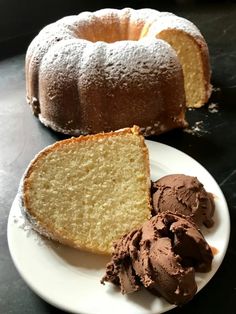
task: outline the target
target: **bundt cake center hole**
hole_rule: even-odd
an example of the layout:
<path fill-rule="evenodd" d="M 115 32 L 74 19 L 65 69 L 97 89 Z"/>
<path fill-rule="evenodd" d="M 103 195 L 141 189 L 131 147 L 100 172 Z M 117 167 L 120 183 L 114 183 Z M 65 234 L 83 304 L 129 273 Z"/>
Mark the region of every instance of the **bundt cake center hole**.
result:
<path fill-rule="evenodd" d="M 123 38 L 115 37 L 114 39 L 114 33 L 109 39 L 109 35 L 107 34 L 99 34 L 95 37 L 92 37 L 91 34 L 87 34 L 81 39 L 84 39 L 94 43 L 99 42 L 104 42 L 108 44 L 111 44 L 116 42 L 127 41 L 137 41 L 141 39 L 141 38 L 134 39 L 130 38 Z"/>
<path fill-rule="evenodd" d="M 137 41 L 143 38 L 146 32 L 143 31 L 142 28 L 135 28 L 131 25 L 118 25 L 117 23 L 113 23 L 108 21 L 107 20 L 105 24 L 102 20 L 96 20 L 96 24 L 94 21 L 90 21 L 84 28 L 79 27 L 76 31 L 76 37 L 87 40 L 91 42 L 99 42 L 112 43 L 122 41 Z"/>

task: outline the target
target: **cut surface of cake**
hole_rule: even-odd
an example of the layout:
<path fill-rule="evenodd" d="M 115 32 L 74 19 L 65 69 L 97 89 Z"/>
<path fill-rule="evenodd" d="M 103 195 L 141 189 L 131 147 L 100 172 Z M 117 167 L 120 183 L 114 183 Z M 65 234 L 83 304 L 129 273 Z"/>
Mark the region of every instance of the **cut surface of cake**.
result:
<path fill-rule="evenodd" d="M 139 226 L 151 216 L 150 199 L 150 175 L 148 151 L 143 138 L 139 133 L 139 127 L 134 127 L 118 131 L 74 138 L 58 142 L 41 151 L 30 164 L 23 178 L 22 197 L 22 209 L 36 230 L 48 237 L 70 246 L 94 252 L 107 254 L 111 253 L 112 243 L 125 233 Z"/>
<path fill-rule="evenodd" d="M 199 29 L 190 21 L 186 19 L 167 12 L 159 12 L 159 18 L 146 29 L 146 36 L 149 37 L 155 36 L 156 38 L 161 39 L 170 44 L 170 45 L 175 51 L 182 66 L 184 77 L 184 83 L 186 98 L 186 103 L 187 107 L 193 107 L 197 108 L 203 106 L 208 100 L 212 91 L 212 87 L 210 83 L 211 76 L 211 72 L 208 47 L 206 42 Z"/>

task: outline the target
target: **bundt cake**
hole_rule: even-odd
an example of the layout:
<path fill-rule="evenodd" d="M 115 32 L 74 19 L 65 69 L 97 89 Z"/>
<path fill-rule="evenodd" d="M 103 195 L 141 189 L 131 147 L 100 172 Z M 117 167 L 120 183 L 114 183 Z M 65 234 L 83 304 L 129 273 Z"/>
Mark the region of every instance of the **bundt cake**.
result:
<path fill-rule="evenodd" d="M 50 238 L 73 247 L 106 254 L 111 253 L 112 243 L 125 233 L 141 225 L 151 216 L 150 193 L 150 176 L 148 151 L 143 138 L 139 133 L 139 127 L 133 127 L 114 132 L 83 136 L 60 141 L 48 147 L 39 153 L 29 166 L 22 181 L 21 195 L 23 212 L 36 230 Z"/>
<path fill-rule="evenodd" d="M 199 31 L 191 22 L 169 13 L 163 13 L 150 9 L 135 10 L 127 8 L 121 10 L 109 9 L 104 9 L 94 12 L 83 12 L 76 16 L 65 17 L 56 22 L 45 27 L 32 42 L 27 50 L 25 71 L 26 77 L 27 100 L 36 116 L 46 125 L 57 131 L 71 135 L 94 133 L 128 127 L 134 124 L 139 125 L 144 135 L 159 134 L 174 128 L 186 126 L 185 115 L 185 98 L 188 106 L 198 107 L 206 102 L 210 94 L 210 71 L 207 45 Z"/>

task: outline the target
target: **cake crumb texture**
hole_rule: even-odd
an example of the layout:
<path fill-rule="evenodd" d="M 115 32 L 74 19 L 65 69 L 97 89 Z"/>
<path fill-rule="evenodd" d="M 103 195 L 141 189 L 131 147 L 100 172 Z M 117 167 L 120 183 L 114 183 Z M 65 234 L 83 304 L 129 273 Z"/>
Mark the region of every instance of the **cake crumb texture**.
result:
<path fill-rule="evenodd" d="M 48 148 L 38 155 L 29 168 L 24 181 L 24 192 L 23 201 L 26 211 L 47 236 L 74 247 L 102 253 L 111 253 L 112 241 L 116 240 L 126 232 L 135 228 L 150 218 L 150 202 L 149 189 L 150 185 L 147 149 L 142 136 L 125 131 L 81 137 L 59 142 Z"/>

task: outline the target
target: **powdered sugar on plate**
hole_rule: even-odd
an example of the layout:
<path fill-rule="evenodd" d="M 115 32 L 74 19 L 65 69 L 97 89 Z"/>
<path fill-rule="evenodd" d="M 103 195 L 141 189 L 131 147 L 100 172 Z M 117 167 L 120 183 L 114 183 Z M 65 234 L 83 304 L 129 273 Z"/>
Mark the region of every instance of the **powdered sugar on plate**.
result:
<path fill-rule="evenodd" d="M 25 232 L 27 238 L 32 238 L 37 244 L 37 245 L 41 246 L 45 245 L 45 241 L 47 241 L 47 240 L 36 232 L 35 231 L 30 223 L 23 214 L 21 210 L 18 213 L 13 216 L 12 223 L 16 225 L 17 227 Z M 20 210 L 21 208 L 21 198 L 19 193 L 18 193 L 15 200 L 19 205 Z"/>

